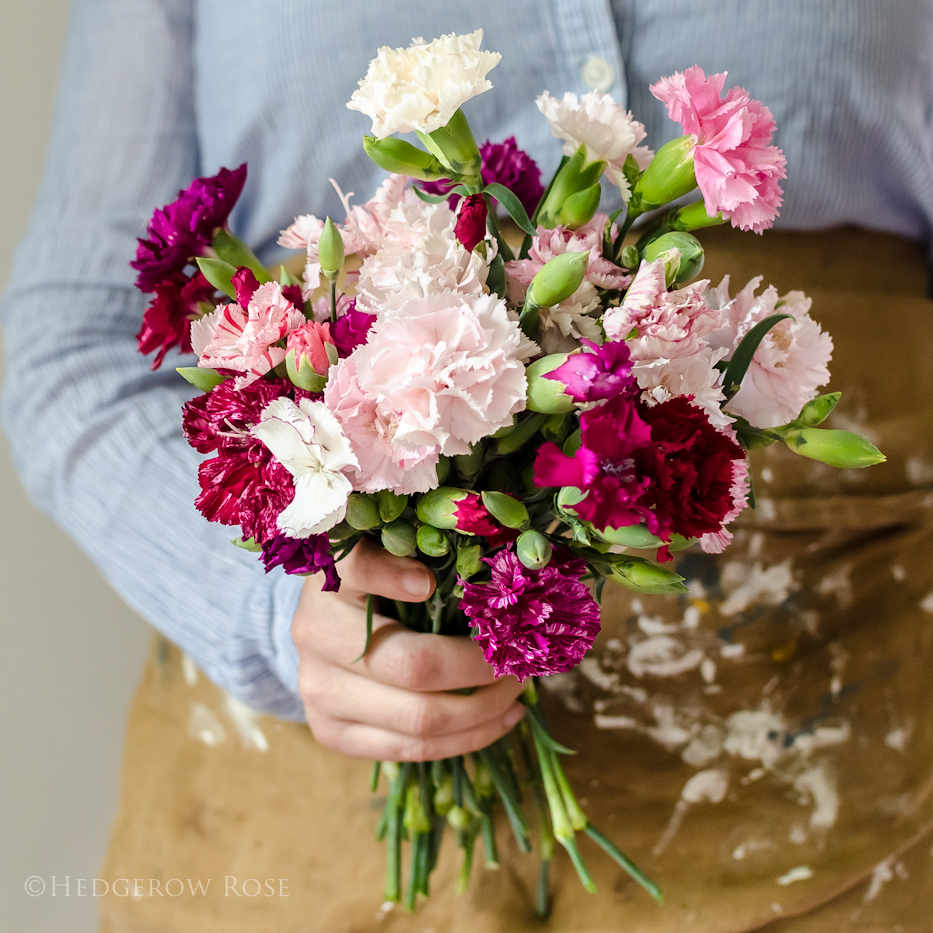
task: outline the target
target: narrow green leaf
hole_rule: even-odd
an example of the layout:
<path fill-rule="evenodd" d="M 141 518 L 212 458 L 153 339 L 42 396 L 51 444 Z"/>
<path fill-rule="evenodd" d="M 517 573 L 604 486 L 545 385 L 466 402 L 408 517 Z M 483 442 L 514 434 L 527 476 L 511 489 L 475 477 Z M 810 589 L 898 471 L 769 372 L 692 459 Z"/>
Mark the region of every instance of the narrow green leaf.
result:
<path fill-rule="evenodd" d="M 367 597 L 366 608 L 366 636 L 364 646 L 361 654 L 351 663 L 356 663 L 362 659 L 368 652 L 371 644 L 373 627 L 374 597 L 370 593 Z"/>
<path fill-rule="evenodd" d="M 412 189 L 418 198 L 429 204 L 438 204 L 447 200 L 450 196 L 450 192 L 440 195 L 432 195 L 427 193 L 422 189 L 415 185 L 412 185 Z"/>
<path fill-rule="evenodd" d="M 215 387 L 228 378 L 222 375 L 215 370 L 210 368 L 192 367 L 179 367 L 175 369 L 186 381 L 204 392 L 209 392 Z"/>
<path fill-rule="evenodd" d="M 585 830 L 586 834 L 655 899 L 659 904 L 663 904 L 663 894 L 659 886 L 655 883 L 630 859 L 609 840 L 593 827 L 588 824 Z"/>
<path fill-rule="evenodd" d="M 488 185 L 483 189 L 483 193 L 489 194 L 501 204 L 520 228 L 527 234 L 533 236 L 536 230 L 529 219 L 525 210 L 517 196 L 502 184 L 495 182 Z"/>
<path fill-rule="evenodd" d="M 301 281 L 297 279 L 288 271 L 284 265 L 280 265 L 279 280 L 279 284 L 284 287 L 289 286 L 301 286 Z"/>
<path fill-rule="evenodd" d="M 747 370 L 758 347 L 770 329 L 783 320 L 794 318 L 789 313 L 780 313 L 771 315 L 761 321 L 748 332 L 735 350 L 724 375 L 723 387 L 725 395 L 725 403 L 732 399 L 738 392 Z"/>
<path fill-rule="evenodd" d="M 236 296 L 231 277 L 237 272 L 236 267 L 223 260 L 205 257 L 199 257 L 195 260 L 200 270 L 209 283 L 230 298 L 235 300 Z"/>
<path fill-rule="evenodd" d="M 218 258 L 236 268 L 243 267 L 249 268 L 256 276 L 260 283 L 265 283 L 272 280 L 265 268 L 248 245 L 225 229 L 221 228 L 215 235 L 213 241 L 213 248 Z"/>

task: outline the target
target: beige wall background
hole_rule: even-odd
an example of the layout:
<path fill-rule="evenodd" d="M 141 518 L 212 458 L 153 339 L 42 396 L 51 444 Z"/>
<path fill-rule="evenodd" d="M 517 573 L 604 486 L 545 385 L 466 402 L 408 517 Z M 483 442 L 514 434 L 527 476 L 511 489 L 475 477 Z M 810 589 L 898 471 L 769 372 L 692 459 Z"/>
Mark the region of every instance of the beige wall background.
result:
<path fill-rule="evenodd" d="M 117 800 L 119 762 L 127 709 L 148 643 L 149 629 L 103 582 L 92 564 L 50 520 L 30 504 L 11 465 L 5 439 L 0 437 L 0 772 L 0 928 L 14 933 L 89 933 L 98 929 L 96 903 L 90 896 L 78 897 L 77 879 L 97 876 Z M 16 243 L 24 231 L 39 182 L 52 119 L 59 62 L 67 21 L 69 0 L 0 0 L 0 223 L 0 288 L 6 286 Z M 26 893 L 26 881 L 34 875 L 45 881 L 45 893 L 32 897 Z M 62 885 L 70 877 L 69 897 Z M 53 875 L 59 883 L 52 897 Z"/>

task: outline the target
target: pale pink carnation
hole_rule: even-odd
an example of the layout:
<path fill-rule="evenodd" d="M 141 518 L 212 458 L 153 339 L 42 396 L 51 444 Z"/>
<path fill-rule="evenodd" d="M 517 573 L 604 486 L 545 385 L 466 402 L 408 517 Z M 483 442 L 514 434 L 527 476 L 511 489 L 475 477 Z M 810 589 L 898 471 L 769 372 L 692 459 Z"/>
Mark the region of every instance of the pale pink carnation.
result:
<path fill-rule="evenodd" d="M 330 323 L 319 323 L 315 321 L 306 321 L 288 334 L 286 344 L 286 354 L 294 349 L 296 356 L 296 365 L 300 367 L 303 358 L 307 359 L 313 370 L 320 375 L 327 374 L 330 364 L 325 347 L 325 343 L 334 345 L 330 335 Z"/>
<path fill-rule="evenodd" d="M 719 311 L 708 304 L 705 298 L 708 281 L 699 281 L 671 291 L 666 288 L 664 263 L 661 259 L 651 262 L 643 261 L 620 305 L 608 308 L 604 314 L 603 325 L 608 339 L 615 340 L 627 339 L 634 331 L 636 336 L 628 342 L 634 359 L 647 360 L 691 356 L 699 352 L 706 335 L 722 327 L 723 322 Z"/>
<path fill-rule="evenodd" d="M 312 303 L 312 312 L 314 320 L 320 324 L 326 323 L 331 320 L 331 300 L 329 294 L 320 297 Z M 337 294 L 336 306 L 338 319 L 348 312 L 353 305 L 354 299 L 353 295 L 341 294 Z"/>
<path fill-rule="evenodd" d="M 246 311 L 237 304 L 220 305 L 214 311 L 192 323 L 191 328 L 192 347 L 199 357 L 198 366 L 241 372 L 234 385 L 239 389 L 248 385 L 283 361 L 287 352 L 284 347 L 276 346 L 289 332 L 305 323 L 305 316 L 285 298 L 279 283 L 271 282 L 259 286 L 253 294 Z"/>
<path fill-rule="evenodd" d="M 641 398 L 647 404 L 652 406 L 678 396 L 688 396 L 696 406 L 704 410 L 711 424 L 719 430 L 731 426 L 732 420 L 720 410 L 724 397 L 720 383 L 721 375 L 715 364 L 723 357 L 724 351 L 704 347 L 692 355 L 669 358 L 653 356 L 644 359 L 636 358 L 632 352 L 632 374 L 641 390 Z M 633 341 L 629 345 L 634 349 L 639 341 Z"/>
<path fill-rule="evenodd" d="M 578 97 L 572 92 L 565 93 L 562 99 L 552 98 L 546 90 L 535 102 L 548 121 L 554 136 L 564 140 L 563 153 L 568 156 L 573 154 L 581 144 L 586 145 L 587 163 L 601 160 L 607 163 L 605 174 L 620 190 L 624 200 L 629 198 L 630 188 L 623 171 L 627 156 L 632 155 L 641 169 L 646 168 L 653 156 L 653 152 L 640 144 L 646 137 L 645 127 L 608 94 L 594 91 Z"/>
<path fill-rule="evenodd" d="M 789 292 L 781 299 L 773 285 L 755 295 L 763 277 L 754 277 L 733 300 L 729 301 L 729 277 L 725 276 L 717 289 L 709 291 L 709 299 L 720 306 L 725 326 L 706 338 L 711 346 L 724 348 L 729 357 L 754 324 L 777 312 L 790 313 L 794 318 L 782 321 L 770 330 L 759 346 L 747 371 L 740 390 L 727 406 L 731 413 L 743 417 L 756 427 L 772 427 L 792 421 L 805 403 L 816 396 L 820 387 L 828 383 L 830 376 L 828 365 L 833 349 L 832 339 L 810 316 L 811 299 L 799 291 Z"/>
<path fill-rule="evenodd" d="M 355 356 L 340 360 L 332 372 L 324 391 L 324 401 L 340 423 L 358 461 L 359 468 L 345 470 L 356 491 L 371 492 L 388 489 L 400 495 L 428 491 L 437 485 L 436 465 L 439 455 L 436 445 L 414 449 L 398 446 L 394 441 L 401 415 L 366 394 L 358 383 Z"/>
<path fill-rule="evenodd" d="M 393 443 L 413 449 L 436 446 L 443 455 L 467 454 L 471 444 L 511 423 L 514 415 L 525 408 L 526 384 L 524 362 L 539 351 L 536 345 L 525 338 L 503 300 L 493 295 L 474 297 L 447 292 L 419 299 L 373 325 L 366 343 L 354 352 L 361 389 L 380 406 L 400 413 Z"/>
<path fill-rule="evenodd" d="M 723 518 L 720 531 L 705 534 L 700 537 L 700 547 L 704 552 L 714 554 L 722 553 L 732 540 L 733 536 L 726 526 L 732 523 L 748 505 L 748 496 L 750 492 L 749 469 L 747 460 L 736 459 L 732 461 L 732 486 L 730 492 L 732 500 L 732 507 Z M 730 428 L 723 430 L 732 440 L 736 440 L 734 431 Z"/>
<path fill-rule="evenodd" d="M 721 98 L 726 72 L 706 77 L 702 68 L 694 66 L 661 80 L 650 87 L 651 93 L 666 104 L 670 117 L 681 124 L 685 134 L 695 136 L 694 160 L 697 183 L 704 198 L 707 213 L 712 216 L 720 212 L 740 229 L 761 232 L 771 226 L 782 203 L 782 192 L 779 181 L 786 176 L 786 160 L 781 150 L 770 143 L 775 126 L 771 112 L 759 102 L 751 99 L 744 89 L 734 86 Z"/>

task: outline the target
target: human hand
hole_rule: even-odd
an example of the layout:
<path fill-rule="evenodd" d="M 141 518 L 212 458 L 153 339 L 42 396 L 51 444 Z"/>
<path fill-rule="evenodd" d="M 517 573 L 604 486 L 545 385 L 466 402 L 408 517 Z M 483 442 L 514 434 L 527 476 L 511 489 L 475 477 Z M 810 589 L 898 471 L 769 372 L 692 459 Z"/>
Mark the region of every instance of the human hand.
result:
<path fill-rule="evenodd" d="M 299 654 L 299 687 L 310 729 L 319 743 L 346 754 L 378 760 L 409 761 L 433 760 L 479 750 L 502 736 L 521 719 L 525 708 L 516 701 L 522 687 L 513 676 L 496 679 L 477 644 L 465 638 L 416 633 L 383 616 L 374 615 L 371 647 L 364 657 L 355 662 L 365 642 L 365 605 L 367 594 L 414 602 L 428 598 L 434 590 L 434 578 L 429 569 L 415 559 L 395 557 L 366 538 L 338 565 L 342 583 L 339 593 L 323 593 L 321 575 L 307 578 L 292 625 L 292 635 Z M 476 687 L 468 697 L 447 692 L 468 687 Z"/>

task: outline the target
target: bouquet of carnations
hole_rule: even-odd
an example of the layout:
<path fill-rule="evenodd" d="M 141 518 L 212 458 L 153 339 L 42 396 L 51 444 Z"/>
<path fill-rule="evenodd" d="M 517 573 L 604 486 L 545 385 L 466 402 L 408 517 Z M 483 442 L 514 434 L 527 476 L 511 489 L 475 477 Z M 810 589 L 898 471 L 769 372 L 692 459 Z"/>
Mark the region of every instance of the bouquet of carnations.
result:
<path fill-rule="evenodd" d="M 563 161 L 545 189 L 537 166 L 513 139 L 478 147 L 461 105 L 492 87 L 486 76 L 501 56 L 481 49 L 479 32 L 380 51 L 348 105 L 373 119 L 364 151 L 390 174 L 371 200 L 347 210 L 341 224 L 303 214 L 281 234 L 280 245 L 303 251 L 301 280 L 283 267 L 274 276 L 224 224 L 246 181 L 246 166 L 198 180 L 154 215 L 133 264 L 141 290 L 153 293 L 138 342 L 159 366 L 169 348 L 197 354 L 198 364 L 178 371 L 204 393 L 184 406 L 184 436 L 203 455 L 197 507 L 207 519 L 240 528 L 237 545 L 259 552 L 267 570 L 325 575 L 324 590 L 339 589 L 338 561 L 367 535 L 396 555 L 418 555 L 436 574 L 437 590 L 428 602 L 380 607 L 416 631 L 474 638 L 497 673 L 524 680 L 527 715 L 508 737 L 475 754 L 431 762 L 382 763 L 389 793 L 378 831 L 389 849 L 385 898 L 412 906 L 425 893 L 448 824 L 463 852 L 462 887 L 470 876 L 475 840 L 482 838 L 487 866 L 498 865 L 493 803 L 500 801 L 521 849 L 530 852 L 532 832 L 520 798 L 532 797 L 541 862 L 539 910 L 546 912 L 548 866 L 557 840 L 568 852 L 585 887 L 593 887 L 574 837 L 583 831 L 658 898 L 661 893 L 618 848 L 589 823 L 566 778 L 560 757 L 570 752 L 550 735 L 536 697 L 535 678 L 570 670 L 582 660 L 600 628 L 600 598 L 606 580 L 654 595 L 683 592 L 683 581 L 668 565 L 671 550 L 693 546 L 718 554 L 730 541 L 729 525 L 753 500 L 745 451 L 780 442 L 795 452 L 839 467 L 868 466 L 884 457 L 856 434 L 819 428 L 839 398 L 816 393 L 828 380 L 832 340 L 809 315 L 809 298 L 748 283 L 736 296 L 697 277 L 704 252 L 691 230 L 723 223 L 760 232 L 772 224 L 780 205 L 785 158 L 771 142 L 774 124 L 768 108 L 695 66 L 650 88 L 685 133 L 654 154 L 642 144 L 645 128 L 606 93 L 538 97 L 538 107 L 563 145 Z M 610 215 L 599 212 L 604 182 L 622 207 Z M 402 894 L 402 840 L 410 842 L 411 870 Z M 657 561 L 630 552 L 656 548 Z M 399 138 L 413 132 L 424 148 Z"/>

